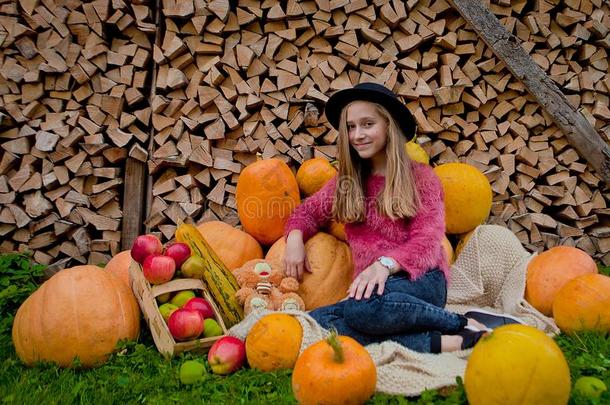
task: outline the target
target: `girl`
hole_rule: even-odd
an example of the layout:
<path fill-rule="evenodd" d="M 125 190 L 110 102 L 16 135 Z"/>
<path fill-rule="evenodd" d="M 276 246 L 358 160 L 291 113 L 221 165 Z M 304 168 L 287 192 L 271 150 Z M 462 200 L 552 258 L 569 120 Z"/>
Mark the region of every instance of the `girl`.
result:
<path fill-rule="evenodd" d="M 354 266 L 354 278 L 345 299 L 336 304 L 314 310 L 310 314 L 323 328 L 335 327 L 340 334 L 349 335 L 364 345 L 391 339 L 415 351 L 435 353 L 470 348 L 486 333 L 486 327 L 478 321 L 445 311 L 449 266 L 441 244 L 445 229 L 444 204 L 441 184 L 430 166 L 410 161 L 404 148 L 405 142 L 415 134 L 415 122 L 409 111 L 388 88 L 374 83 L 363 83 L 334 94 L 326 104 L 326 116 L 332 126 L 338 130 L 339 169 L 336 177 L 295 209 L 286 226 L 287 243 L 284 260 L 286 275 L 300 279 L 308 267 L 304 243 L 332 218 L 344 223 L 347 239 L 352 251 Z"/>

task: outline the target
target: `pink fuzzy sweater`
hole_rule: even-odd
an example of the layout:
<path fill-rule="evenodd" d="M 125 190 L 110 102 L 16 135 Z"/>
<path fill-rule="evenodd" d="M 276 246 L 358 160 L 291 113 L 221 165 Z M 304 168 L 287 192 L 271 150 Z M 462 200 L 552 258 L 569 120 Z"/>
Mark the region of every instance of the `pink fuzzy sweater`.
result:
<path fill-rule="evenodd" d="M 424 273 L 437 267 L 443 271 L 448 280 L 449 267 L 442 244 L 445 228 L 445 216 L 442 186 L 440 181 L 430 166 L 413 162 L 412 167 L 420 196 L 421 204 L 419 212 L 412 218 L 405 220 L 392 220 L 379 214 L 376 209 L 375 199 L 384 187 L 385 177 L 378 175 L 370 175 L 365 183 L 366 211 L 366 221 L 359 223 L 350 223 L 345 225 L 346 236 L 351 249 L 354 265 L 354 278 L 377 260 L 381 256 L 389 256 L 398 262 L 402 270 L 407 271 L 412 279 L 416 279 Z M 293 212 L 285 227 L 285 235 L 296 229 L 302 231 L 304 242 L 330 221 L 336 183 L 336 178 L 326 183 L 321 190 L 303 201 Z"/>

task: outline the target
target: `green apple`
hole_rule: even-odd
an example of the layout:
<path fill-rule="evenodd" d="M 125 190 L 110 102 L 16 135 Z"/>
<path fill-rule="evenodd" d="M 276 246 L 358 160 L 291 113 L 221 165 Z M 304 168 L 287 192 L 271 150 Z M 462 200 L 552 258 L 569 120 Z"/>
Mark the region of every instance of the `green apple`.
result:
<path fill-rule="evenodd" d="M 205 260 L 198 256 L 194 255 L 186 260 L 182 265 L 181 270 L 183 276 L 187 278 L 203 278 L 204 271 L 206 267 Z"/>
<path fill-rule="evenodd" d="M 159 304 L 163 304 L 169 301 L 171 297 L 171 293 L 167 292 L 169 293 L 162 294 L 156 297 L 156 299 Z"/>
<path fill-rule="evenodd" d="M 223 332 L 220 326 L 216 320 L 211 318 L 208 318 L 204 320 L 204 331 L 203 333 L 204 337 L 210 337 L 223 335 Z"/>
<path fill-rule="evenodd" d="M 181 365 L 179 373 L 180 381 L 184 384 L 192 384 L 197 382 L 201 380 L 206 372 L 204 364 L 194 360 L 187 360 Z"/>
<path fill-rule="evenodd" d="M 165 303 L 160 306 L 159 305 L 159 310 L 162 316 L 166 323 L 167 323 L 169 318 L 171 314 L 179 308 L 178 306 L 171 303 Z"/>
<path fill-rule="evenodd" d="M 181 307 L 192 298 L 196 296 L 194 291 L 190 290 L 185 290 L 178 292 L 170 301 L 170 303 L 175 305 L 179 307 Z"/>
<path fill-rule="evenodd" d="M 583 397 L 590 398 L 599 398 L 602 393 L 607 390 L 605 383 L 599 379 L 595 377 L 587 376 L 582 376 L 575 381 L 574 387 L 574 391 L 580 393 Z"/>

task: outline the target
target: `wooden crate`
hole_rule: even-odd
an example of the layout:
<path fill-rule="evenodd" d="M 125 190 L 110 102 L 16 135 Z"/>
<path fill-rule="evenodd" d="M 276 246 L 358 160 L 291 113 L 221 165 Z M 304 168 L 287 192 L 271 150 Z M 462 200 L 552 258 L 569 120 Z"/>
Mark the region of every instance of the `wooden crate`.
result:
<path fill-rule="evenodd" d="M 158 350 L 166 358 L 170 358 L 183 351 L 194 351 L 206 353 L 214 342 L 227 334 L 227 329 L 217 307 L 202 280 L 189 278 L 175 279 L 159 285 L 152 285 L 144 278 L 141 267 L 137 262 L 132 261 L 129 271 L 130 283 Z M 197 339 L 178 343 L 172 336 L 166 323 L 160 313 L 156 298 L 163 294 L 182 290 L 195 290 L 212 305 L 217 321 L 223 332 L 223 335 Z"/>

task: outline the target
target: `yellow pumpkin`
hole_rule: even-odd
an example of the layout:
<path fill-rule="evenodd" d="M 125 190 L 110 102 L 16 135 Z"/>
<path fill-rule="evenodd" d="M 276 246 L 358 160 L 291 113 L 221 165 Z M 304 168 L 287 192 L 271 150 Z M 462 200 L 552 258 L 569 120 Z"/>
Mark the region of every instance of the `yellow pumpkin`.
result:
<path fill-rule="evenodd" d="M 427 153 L 419 144 L 414 141 L 409 142 L 405 143 L 405 149 L 410 159 L 424 164 L 429 164 L 429 157 Z"/>
<path fill-rule="evenodd" d="M 528 263 L 526 279 L 525 299 L 539 311 L 548 316 L 552 316 L 553 303 L 558 292 L 567 282 L 581 275 L 588 274 L 595 274 L 598 272 L 597 267 L 593 259 L 585 252 L 577 248 L 568 246 L 556 246 L 536 256 Z"/>
<path fill-rule="evenodd" d="M 262 248 L 256 239 L 247 233 L 228 224 L 221 221 L 209 221 L 197 225 L 197 228 L 213 250 L 223 262 L 228 269 L 232 270 L 240 267 L 245 263 L 250 260 L 263 258 L 263 252 Z"/>
<path fill-rule="evenodd" d="M 270 371 L 282 369 L 292 369 L 299 355 L 303 334 L 302 328 L 298 320 L 288 314 L 278 313 L 273 313 L 263 317 L 255 323 L 247 335 L 245 344 L 248 363 L 251 367 L 264 371 Z"/>
<path fill-rule="evenodd" d="M 440 179 L 444 191 L 446 223 L 446 232 L 450 234 L 459 234 L 468 232 L 484 222 L 490 214 L 492 203 L 492 191 L 488 180 L 476 167 L 463 163 L 447 163 L 433 168 Z"/>
<path fill-rule="evenodd" d="M 336 176 L 337 171 L 325 158 L 319 157 L 306 160 L 297 171 L 296 178 L 301 193 L 305 196 L 309 196 L 313 194 L 323 187 L 326 182 Z"/>
<path fill-rule="evenodd" d="M 286 163 L 278 159 L 268 159 L 254 162 L 244 168 L 239 177 L 236 188 L 236 201 L 238 215 L 244 230 L 251 235 L 263 245 L 271 245 L 283 235 L 284 227 L 291 213 L 300 202 L 300 197 L 298 185 L 294 175 Z"/>
<path fill-rule="evenodd" d="M 528 404 L 549 405 L 566 404 L 569 398 L 571 385 L 568 365 L 560 349 L 554 340 L 538 329 L 524 325 L 505 325 L 496 329 L 489 335 L 484 337 L 476 344 L 468 361 L 465 374 L 464 384 L 468 402 L 472 405 L 487 405 L 491 404 L 516 405 Z"/>
<path fill-rule="evenodd" d="M 591 330 L 606 333 L 610 332 L 610 277 L 599 274 L 585 274 L 568 281 L 558 292 L 553 303 L 553 316 L 556 323 L 563 332 L 570 333 Z"/>
<path fill-rule="evenodd" d="M 297 293 L 303 298 L 307 310 L 311 310 L 319 307 L 336 303 L 345 297 L 352 281 L 353 267 L 351 252 L 347 244 L 324 232 L 319 232 L 308 240 L 305 244 L 306 253 L 312 272 L 305 272 Z M 268 261 L 274 263 L 284 270 L 283 259 L 286 244 L 284 238 L 281 238 L 270 248 L 265 258 Z"/>
<path fill-rule="evenodd" d="M 38 361 L 54 362 L 63 367 L 70 367 L 77 356 L 82 367 L 90 367 L 106 361 L 120 339 L 134 339 L 138 336 L 140 323 L 138 305 L 130 289 L 118 278 L 98 266 L 85 265 L 62 270 L 49 279 L 22 304 L 18 310 L 13 324 L 12 337 L 17 355 L 26 365 L 31 365 Z"/>

